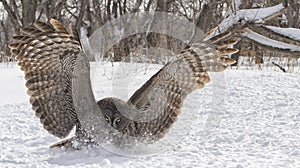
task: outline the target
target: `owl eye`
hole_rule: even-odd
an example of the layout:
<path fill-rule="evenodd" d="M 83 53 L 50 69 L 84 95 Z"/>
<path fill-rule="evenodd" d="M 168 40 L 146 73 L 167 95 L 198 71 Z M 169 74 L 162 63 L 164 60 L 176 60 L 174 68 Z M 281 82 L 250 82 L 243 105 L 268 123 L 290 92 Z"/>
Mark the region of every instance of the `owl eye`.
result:
<path fill-rule="evenodd" d="M 117 122 L 115 123 L 118 123 L 122 120 L 119 118 L 118 117 L 115 121 Z"/>
<path fill-rule="evenodd" d="M 106 123 L 107 122 L 109 122 L 109 117 L 107 115 L 105 118 Z"/>

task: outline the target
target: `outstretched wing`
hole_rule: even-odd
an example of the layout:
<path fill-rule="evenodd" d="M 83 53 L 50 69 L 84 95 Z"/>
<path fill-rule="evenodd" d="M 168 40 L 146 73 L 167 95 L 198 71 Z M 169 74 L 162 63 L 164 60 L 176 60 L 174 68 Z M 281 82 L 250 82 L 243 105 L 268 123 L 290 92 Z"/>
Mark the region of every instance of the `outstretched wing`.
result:
<path fill-rule="evenodd" d="M 227 64 L 233 64 L 235 61 L 229 58 L 221 57 L 222 53 L 216 50 L 215 47 L 205 42 L 201 43 L 197 43 L 193 44 L 188 48 L 184 50 L 179 54 L 177 59 L 171 62 L 165 66 L 153 76 L 140 88 L 132 96 L 127 103 L 135 108 L 135 114 L 130 117 L 132 121 L 128 126 L 129 128 L 125 130 L 127 135 L 138 136 L 150 136 L 155 135 L 155 138 L 159 138 L 165 135 L 165 134 L 176 120 L 180 112 L 184 100 L 188 94 L 197 89 L 203 88 L 210 80 L 208 71 L 216 72 L 225 70 Z M 232 50 L 232 52 L 236 52 L 236 50 Z"/>
<path fill-rule="evenodd" d="M 72 76 L 74 67 L 74 63 L 79 56 L 83 54 L 76 30 L 72 26 L 71 30 L 67 30 L 60 22 L 54 19 L 50 20 L 51 25 L 41 22 L 37 22 L 32 26 L 21 30 L 21 35 L 13 37 L 13 42 L 8 46 L 11 48 L 11 52 L 17 59 L 19 63 L 18 64 L 25 74 L 27 92 L 30 97 L 30 102 L 34 111 L 46 130 L 50 133 L 58 137 L 66 137 L 77 122 L 77 116 L 74 108 L 72 96 Z"/>

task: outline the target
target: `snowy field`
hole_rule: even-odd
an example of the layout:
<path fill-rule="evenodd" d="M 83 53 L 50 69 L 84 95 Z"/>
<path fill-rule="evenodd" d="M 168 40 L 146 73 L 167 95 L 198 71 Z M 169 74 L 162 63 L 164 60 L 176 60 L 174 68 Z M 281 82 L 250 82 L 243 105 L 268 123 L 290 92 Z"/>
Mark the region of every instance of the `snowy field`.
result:
<path fill-rule="evenodd" d="M 58 167 L 157 167 L 231 167 L 235 168 L 252 167 L 300 167 L 300 74 L 268 71 L 242 70 L 229 70 L 220 75 L 213 74 L 212 82 L 203 89 L 191 94 L 184 103 L 183 114 L 188 114 L 196 108 L 197 113 L 191 114 L 192 118 L 186 117 L 180 118 L 175 129 L 181 132 L 182 138 L 159 152 L 148 155 L 133 157 L 119 155 L 101 148 L 86 148 L 80 151 L 67 151 L 63 149 L 49 149 L 48 146 L 60 140 L 45 131 L 29 105 L 24 84 L 24 76 L 16 64 L 0 64 L 0 167 L 49 167 L 53 168 Z M 92 77 L 95 95 L 97 99 L 118 94 L 114 89 L 117 85 L 112 85 L 112 81 L 118 81 L 118 76 L 113 76 L 112 70 L 124 72 L 116 65 L 99 63 L 93 66 Z M 129 89 L 129 95 L 120 94 L 121 99 L 129 96 L 160 67 L 151 65 L 144 70 L 138 72 L 134 75 L 123 73 L 130 76 Z M 221 108 L 217 113 L 214 109 L 219 110 L 215 102 L 222 99 Z M 179 126 L 190 124 L 190 129 L 186 130 Z M 214 91 L 219 85 L 223 89 L 216 92 Z"/>

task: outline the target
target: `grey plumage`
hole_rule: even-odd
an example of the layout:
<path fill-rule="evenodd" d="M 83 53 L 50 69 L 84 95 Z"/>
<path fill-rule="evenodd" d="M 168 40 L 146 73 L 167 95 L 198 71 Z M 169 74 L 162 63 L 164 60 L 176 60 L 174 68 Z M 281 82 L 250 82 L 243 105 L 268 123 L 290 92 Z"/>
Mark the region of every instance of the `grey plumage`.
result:
<path fill-rule="evenodd" d="M 21 68 L 25 73 L 27 92 L 30 96 L 30 102 L 34 111 L 46 130 L 55 136 L 62 138 L 67 136 L 76 124 L 77 129 L 75 138 L 59 143 L 53 146 L 67 146 L 75 139 L 80 141 L 85 138 L 96 137 L 100 137 L 107 132 L 102 123 L 107 122 L 112 127 L 107 129 L 116 129 L 119 136 L 126 136 L 150 139 L 154 142 L 162 138 L 170 129 L 178 117 L 184 100 L 192 91 L 202 88 L 210 81 L 208 71 L 222 71 L 226 69 L 226 65 L 236 62 L 233 60 L 220 55 L 237 52 L 236 48 L 228 50 L 224 46 L 236 43 L 236 41 L 223 42 L 221 41 L 229 35 L 220 35 L 220 38 L 214 37 L 214 45 L 219 45 L 219 51 L 215 50 L 213 45 L 209 45 L 207 42 L 195 43 L 188 47 L 176 56 L 175 60 L 167 64 L 154 75 L 139 89 L 134 94 L 127 102 L 116 98 L 106 98 L 96 102 L 92 93 L 91 84 L 89 77 L 89 66 L 88 59 L 81 46 L 78 35 L 73 26 L 67 30 L 62 23 L 52 18 L 49 24 L 41 22 L 37 22 L 31 27 L 22 29 L 22 34 L 13 38 L 14 41 L 9 45 L 11 52 L 17 59 Z"/>
<path fill-rule="evenodd" d="M 141 88 L 139 88 L 127 102 L 114 98 L 106 98 L 99 101 L 98 102 L 100 109 L 105 109 L 105 113 L 104 117 L 108 117 L 109 122 L 119 118 L 121 119 L 120 126 L 118 124 L 112 125 L 123 134 L 134 137 L 144 137 L 151 141 L 156 141 L 165 136 L 177 119 L 181 109 L 184 99 L 193 91 L 204 87 L 204 85 L 210 81 L 209 75 L 207 71 L 222 71 L 226 68 L 220 59 L 217 51 L 212 48 L 207 44 L 203 43 L 199 44 L 194 44 L 189 48 L 184 50 L 178 55 L 176 60 L 171 62 L 165 66 L 148 80 Z"/>

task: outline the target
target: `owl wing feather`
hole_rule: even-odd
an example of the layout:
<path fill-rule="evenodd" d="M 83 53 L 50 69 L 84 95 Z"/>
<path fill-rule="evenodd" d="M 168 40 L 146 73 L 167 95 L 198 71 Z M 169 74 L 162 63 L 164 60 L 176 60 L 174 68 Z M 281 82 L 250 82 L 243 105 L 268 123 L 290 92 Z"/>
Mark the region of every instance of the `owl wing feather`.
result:
<path fill-rule="evenodd" d="M 77 122 L 77 116 L 74 108 L 72 96 L 72 83 L 74 64 L 78 56 L 82 55 L 82 51 L 78 36 L 73 26 L 69 31 L 58 21 L 54 19 L 50 20 L 51 25 L 43 22 L 37 22 L 29 28 L 23 28 L 20 35 L 13 37 L 13 41 L 9 46 L 11 49 L 11 53 L 18 59 L 18 64 L 25 73 L 27 92 L 30 97 L 30 102 L 34 111 L 46 130 L 50 133 L 58 137 L 62 138 L 67 136 Z"/>
<path fill-rule="evenodd" d="M 152 136 L 156 139 L 163 137 L 176 120 L 181 110 L 183 102 L 187 96 L 189 94 L 195 90 L 203 88 L 210 80 L 208 72 L 215 72 L 224 71 L 228 65 L 235 63 L 235 60 L 221 56 L 237 52 L 237 49 L 232 49 L 221 52 L 214 49 L 219 47 L 215 45 L 220 42 L 226 35 L 219 35 L 222 39 L 214 38 L 214 42 L 212 45 L 207 42 L 195 43 L 180 53 L 175 60 L 167 64 L 154 75 L 141 87 L 134 93 L 128 101 L 127 104 L 135 108 L 134 113 L 130 117 L 131 121 L 123 132 L 128 135 L 140 137 L 141 136 Z M 227 44 L 231 44 L 235 43 L 231 38 L 231 42 L 227 42 Z"/>

